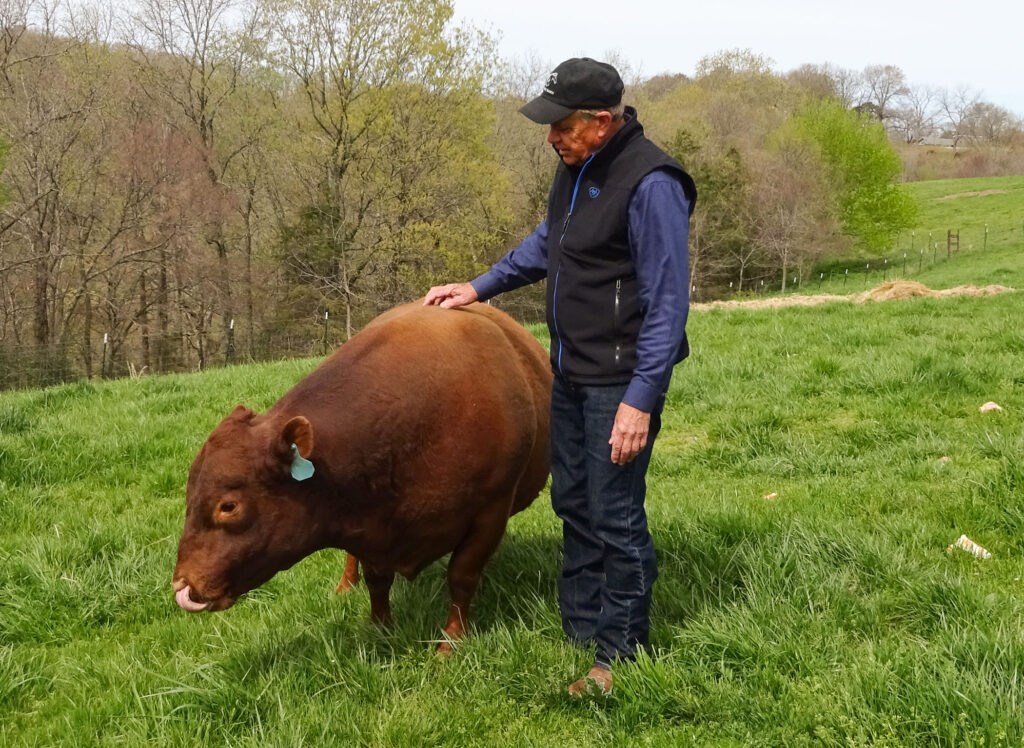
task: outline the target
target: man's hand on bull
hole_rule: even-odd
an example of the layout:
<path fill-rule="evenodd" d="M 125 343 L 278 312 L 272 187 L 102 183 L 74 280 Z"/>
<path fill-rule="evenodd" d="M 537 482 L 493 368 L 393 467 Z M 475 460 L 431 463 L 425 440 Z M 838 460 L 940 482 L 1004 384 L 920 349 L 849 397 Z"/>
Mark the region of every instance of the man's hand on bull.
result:
<path fill-rule="evenodd" d="M 477 292 L 470 283 L 454 283 L 430 288 L 423 301 L 423 305 L 437 305 L 447 309 L 467 305 L 478 300 Z"/>
<path fill-rule="evenodd" d="M 621 466 L 625 465 L 634 459 L 643 449 L 646 445 L 650 424 L 650 413 L 642 411 L 624 403 L 619 403 L 609 443 L 612 447 L 611 454 L 612 462 Z"/>

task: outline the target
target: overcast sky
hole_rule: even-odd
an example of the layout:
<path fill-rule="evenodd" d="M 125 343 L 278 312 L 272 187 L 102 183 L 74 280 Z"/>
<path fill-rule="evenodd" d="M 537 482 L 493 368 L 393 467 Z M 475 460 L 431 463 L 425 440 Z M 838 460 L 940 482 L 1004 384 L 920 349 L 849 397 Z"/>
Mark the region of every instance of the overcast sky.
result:
<path fill-rule="evenodd" d="M 454 0 L 457 17 L 501 35 L 500 50 L 504 57 L 520 57 L 530 52 L 553 63 L 574 55 L 602 58 L 612 49 L 646 77 L 665 72 L 692 74 L 698 60 L 719 50 L 744 48 L 772 58 L 777 71 L 787 71 L 805 63 L 831 63 L 858 71 L 870 64 L 893 64 L 903 69 L 909 83 L 953 87 L 963 83 L 981 91 L 984 99 L 1024 116 L 1024 0 L 931 1 L 867 0 L 839 3 L 824 0 L 714 0 L 692 3 L 669 0 Z"/>

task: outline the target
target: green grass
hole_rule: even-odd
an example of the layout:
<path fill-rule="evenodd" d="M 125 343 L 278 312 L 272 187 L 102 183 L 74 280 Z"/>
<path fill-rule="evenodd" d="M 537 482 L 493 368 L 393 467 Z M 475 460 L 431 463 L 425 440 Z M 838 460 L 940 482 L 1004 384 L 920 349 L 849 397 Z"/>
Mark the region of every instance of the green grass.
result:
<path fill-rule="evenodd" d="M 692 358 L 677 368 L 650 472 L 649 517 L 659 556 L 650 658 L 620 670 L 614 694 L 604 703 L 569 701 L 563 687 L 590 666 L 589 655 L 562 642 L 555 592 L 561 537 L 546 494 L 514 521 L 477 597 L 475 631 L 448 662 L 432 655 L 446 612 L 442 563 L 394 589 L 395 630 L 385 633 L 370 626 L 365 588 L 341 597 L 332 593 L 344 562 L 339 552 L 317 553 L 218 615 L 187 615 L 176 608 L 170 589 L 189 461 L 212 428 L 238 401 L 263 410 L 316 363 L 310 360 L 0 394 L 0 745 L 197 744 L 268 745 L 780 745 L 1020 745 L 1024 739 L 1024 462 L 1024 342 L 1019 294 L 758 311 L 712 310 L 691 315 Z M 993 551 L 988 562 L 945 550 L 962 532 Z M 1011 273 L 1021 273 L 1024 251 L 1005 260 Z M 1003 405 L 1002 413 L 978 413 L 987 399 Z"/>
<path fill-rule="evenodd" d="M 879 255 L 834 260 L 818 269 L 801 291 L 832 293 L 854 293 L 898 277 L 919 281 L 933 288 L 945 288 L 967 284 L 984 285 L 997 284 L 1024 289 L 1024 176 L 940 180 L 910 183 L 904 186 L 917 198 L 921 211 L 917 227 L 901 235 L 892 250 L 884 255 L 889 264 L 885 272 Z M 960 233 L 960 251 L 953 261 L 947 259 L 947 234 L 949 230 Z M 847 267 L 851 273 L 844 285 L 841 277 Z M 817 274 L 823 270 L 827 276 L 820 285 Z M 990 191 L 994 194 L 970 195 Z M 871 266 L 867 273 L 865 266 L 869 261 Z"/>

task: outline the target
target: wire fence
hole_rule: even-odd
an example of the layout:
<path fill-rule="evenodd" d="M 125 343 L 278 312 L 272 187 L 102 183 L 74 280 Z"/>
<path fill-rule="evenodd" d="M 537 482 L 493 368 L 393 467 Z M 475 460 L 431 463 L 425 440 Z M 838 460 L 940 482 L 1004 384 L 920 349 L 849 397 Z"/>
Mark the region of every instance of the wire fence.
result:
<path fill-rule="evenodd" d="M 963 253 L 977 253 L 996 248 L 1017 246 L 1024 253 L 1024 219 L 1019 225 L 998 227 L 987 224 L 969 227 L 911 231 L 901 234 L 892 250 L 882 255 L 837 261 L 826 260 L 811 269 L 793 268 L 784 284 L 779 270 L 764 272 L 745 278 L 741 289 L 738 281 L 708 285 L 695 284 L 691 288 L 691 300 L 698 301 L 726 300 L 788 292 L 808 294 L 817 292 L 854 293 L 890 280 L 911 278 L 946 262 Z"/>
<path fill-rule="evenodd" d="M 112 333 L 92 336 L 88 345 L 82 340 L 40 345 L 0 340 L 0 390 L 44 387 L 87 379 L 111 379 L 200 370 L 231 365 L 325 355 L 342 343 L 345 332 L 325 315 L 302 323 L 303 332 L 288 331 L 237 336 L 233 319 L 222 334 L 201 336 L 180 332 L 164 336 L 148 334 L 141 338 L 138 330 L 116 340 Z M 854 293 L 895 278 L 909 279 L 965 253 L 985 252 L 993 248 L 1020 248 L 1024 253 L 1024 222 L 1017 226 L 997 228 L 987 225 L 964 228 L 906 232 L 888 254 L 847 262 L 832 262 L 788 276 L 784 289 L 779 271 L 747 279 L 741 293 L 736 282 L 704 287 L 693 285 L 690 298 L 700 301 L 767 295 L 784 291 L 796 293 Z M 509 312 L 523 311 L 532 308 L 522 299 Z"/>
<path fill-rule="evenodd" d="M 342 333 L 324 324 L 322 334 L 263 335 L 251 341 L 236 341 L 231 334 L 219 339 L 211 337 L 199 344 L 194 335 L 178 334 L 163 336 L 149 335 L 143 347 L 136 336 L 115 345 L 111 335 L 106 333 L 86 351 L 86 343 L 24 344 L 7 344 L 0 341 L 0 390 L 36 388 L 84 380 L 135 378 L 156 374 L 199 371 L 204 369 L 277 360 L 326 355 L 342 342 L 336 336 Z"/>

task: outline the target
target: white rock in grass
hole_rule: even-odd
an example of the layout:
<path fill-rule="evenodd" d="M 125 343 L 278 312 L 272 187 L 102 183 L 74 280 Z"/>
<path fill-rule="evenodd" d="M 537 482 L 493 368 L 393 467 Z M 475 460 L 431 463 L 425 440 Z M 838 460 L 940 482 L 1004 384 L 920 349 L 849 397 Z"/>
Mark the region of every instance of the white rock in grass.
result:
<path fill-rule="evenodd" d="M 979 407 L 979 411 L 983 413 L 993 411 L 1003 411 L 1002 407 L 993 401 L 989 401 Z"/>

